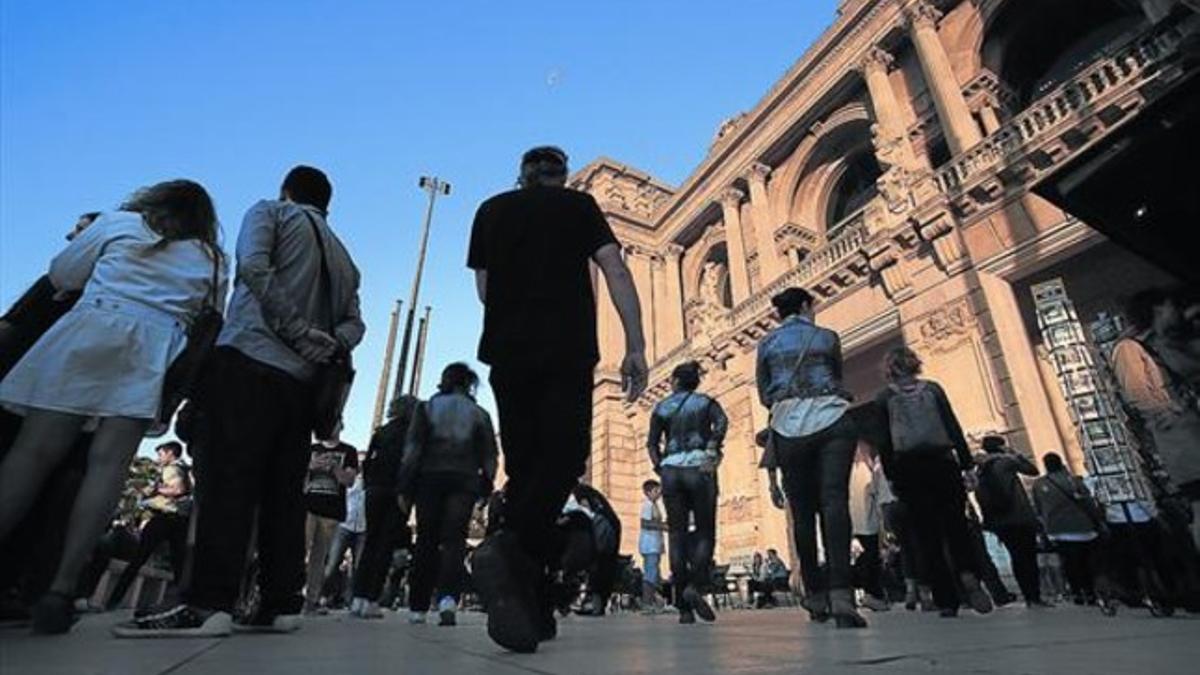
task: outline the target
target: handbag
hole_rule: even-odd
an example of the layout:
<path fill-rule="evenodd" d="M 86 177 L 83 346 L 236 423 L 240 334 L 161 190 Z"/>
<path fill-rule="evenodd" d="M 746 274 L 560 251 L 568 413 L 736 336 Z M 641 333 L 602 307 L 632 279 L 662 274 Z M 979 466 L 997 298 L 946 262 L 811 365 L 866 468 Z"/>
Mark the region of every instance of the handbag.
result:
<path fill-rule="evenodd" d="M 157 437 L 166 433 L 172 419 L 183 402 L 197 395 L 204 367 L 212 353 L 224 324 L 224 318 L 218 303 L 220 253 L 215 250 L 209 249 L 213 259 L 213 267 L 209 290 L 205 303 L 193 318 L 188 330 L 185 349 L 169 366 L 164 379 L 162 399 L 157 419 L 146 435 L 150 437 Z"/>
<path fill-rule="evenodd" d="M 328 439 L 333 437 L 341 421 L 344 408 L 349 396 L 355 375 L 350 354 L 345 350 L 338 350 L 327 364 L 318 364 L 312 383 L 312 425 L 315 436 L 319 439 Z M 328 334 L 334 336 L 336 324 L 333 297 L 333 288 L 328 266 L 325 245 L 314 218 L 307 211 L 303 212 L 309 223 L 320 252 L 321 281 L 327 291 L 326 300 L 329 318 Z"/>

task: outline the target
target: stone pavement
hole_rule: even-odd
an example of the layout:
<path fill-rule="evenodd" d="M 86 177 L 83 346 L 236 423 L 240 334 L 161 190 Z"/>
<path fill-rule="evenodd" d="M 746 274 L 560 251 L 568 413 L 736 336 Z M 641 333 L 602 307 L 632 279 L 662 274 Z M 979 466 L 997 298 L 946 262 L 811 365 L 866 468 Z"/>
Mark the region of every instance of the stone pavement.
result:
<path fill-rule="evenodd" d="M 791 609 L 722 612 L 714 625 L 679 626 L 672 616 L 617 615 L 601 619 L 568 618 L 560 623 L 560 638 L 534 655 L 512 655 L 495 648 L 487 639 L 480 614 L 466 614 L 456 629 L 408 625 L 403 614 L 390 614 L 382 621 L 361 622 L 339 614 L 312 620 L 296 635 L 236 636 L 221 640 L 126 641 L 109 638 L 108 628 L 120 615 L 89 616 L 68 637 L 36 638 L 17 628 L 0 629 L 0 675 L 146 674 L 291 675 L 478 673 L 505 675 L 525 673 L 583 675 L 598 673 L 840 673 L 844 672 L 911 673 L 1136 673 L 1140 675 L 1196 672 L 1200 659 L 1200 618 L 1184 616 L 1156 620 L 1144 612 L 1126 611 L 1112 619 L 1073 606 L 1032 612 L 1023 608 L 1005 608 L 988 617 L 964 616 L 954 621 L 902 610 L 868 615 L 872 627 L 861 631 L 843 631 L 809 623 L 801 612 Z"/>

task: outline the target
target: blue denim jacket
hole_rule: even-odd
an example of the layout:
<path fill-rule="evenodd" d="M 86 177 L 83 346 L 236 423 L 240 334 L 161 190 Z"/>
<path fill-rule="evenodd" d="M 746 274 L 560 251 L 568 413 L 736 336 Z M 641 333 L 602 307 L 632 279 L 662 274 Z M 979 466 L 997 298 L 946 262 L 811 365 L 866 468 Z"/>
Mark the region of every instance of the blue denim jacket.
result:
<path fill-rule="evenodd" d="M 761 403 L 768 408 L 781 401 L 791 398 L 810 398 L 829 395 L 840 396 L 848 400 L 852 398 L 842 387 L 842 356 L 840 339 L 836 332 L 816 325 L 808 318 L 794 315 L 786 320 L 763 339 L 758 346 L 756 374 L 758 392 Z M 804 361 L 797 370 L 797 361 L 808 344 Z"/>

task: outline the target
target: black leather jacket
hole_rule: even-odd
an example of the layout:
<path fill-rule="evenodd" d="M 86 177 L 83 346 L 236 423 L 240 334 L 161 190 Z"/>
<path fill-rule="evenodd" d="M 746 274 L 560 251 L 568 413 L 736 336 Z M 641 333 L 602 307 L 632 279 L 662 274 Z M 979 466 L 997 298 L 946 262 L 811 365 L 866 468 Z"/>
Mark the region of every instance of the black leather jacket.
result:
<path fill-rule="evenodd" d="M 417 407 L 407 435 L 406 446 L 397 481 L 400 493 L 412 495 L 421 474 L 449 473 L 471 478 L 480 477 L 480 490 L 489 489 L 496 475 L 498 454 L 492 422 L 487 412 L 466 395 L 456 393 L 437 395 Z"/>
<path fill-rule="evenodd" d="M 687 451 L 708 450 L 720 453 L 728 427 L 728 419 L 721 406 L 716 400 L 697 392 L 678 391 L 657 404 L 651 418 L 647 445 L 652 463 L 657 468 L 663 456 Z M 665 448 L 663 442 L 664 435 L 666 439 Z"/>
<path fill-rule="evenodd" d="M 843 363 L 840 339 L 836 332 L 816 325 L 806 317 L 791 316 L 764 338 L 758 346 L 756 374 L 758 393 L 762 404 L 769 408 L 780 401 L 792 398 L 810 398 L 836 394 L 848 400 L 852 398 L 842 387 L 842 373 Z M 796 367 L 802 353 L 804 357 L 803 363 Z"/>

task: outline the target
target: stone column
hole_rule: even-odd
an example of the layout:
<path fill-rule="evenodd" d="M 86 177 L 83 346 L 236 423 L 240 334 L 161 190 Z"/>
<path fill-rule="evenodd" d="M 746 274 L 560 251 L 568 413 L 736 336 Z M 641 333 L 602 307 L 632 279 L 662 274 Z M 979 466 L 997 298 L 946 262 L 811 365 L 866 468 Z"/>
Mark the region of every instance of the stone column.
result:
<path fill-rule="evenodd" d="M 733 304 L 735 306 L 749 297 L 749 280 L 740 213 L 740 204 L 745 195 L 741 190 L 730 187 L 721 193 L 719 200 L 722 209 L 727 251 L 729 260 L 729 270 Z"/>
<path fill-rule="evenodd" d="M 774 241 L 774 223 L 771 219 L 770 203 L 766 183 L 772 169 L 765 164 L 755 163 L 750 167 L 745 176 L 749 185 L 751 205 L 753 209 L 756 243 L 759 265 L 759 274 L 761 285 L 765 287 L 778 277 L 785 270 L 785 265 L 779 254 Z"/>
<path fill-rule="evenodd" d="M 681 262 L 684 251 L 684 247 L 674 244 L 668 244 L 665 251 L 664 259 L 665 295 L 661 303 L 660 324 L 663 330 L 663 342 L 661 346 L 664 353 L 677 346 L 685 339 L 685 322 L 683 312 L 683 301 L 681 271 Z"/>
<path fill-rule="evenodd" d="M 1049 450 L 1064 454 L 1064 442 L 1058 432 L 1051 401 L 1045 389 L 1027 329 L 1023 322 L 1017 300 L 1010 283 L 996 275 L 980 272 L 978 278 L 990 316 L 1006 369 L 1010 377 L 1014 400 L 1018 403 L 1021 420 L 1034 456 L 1040 457 Z"/>
<path fill-rule="evenodd" d="M 630 246 L 627 250 L 627 259 L 638 293 L 641 305 L 642 324 L 646 342 L 646 357 L 652 363 L 657 357 L 655 331 L 653 317 L 655 302 L 650 259 L 645 250 Z"/>
<path fill-rule="evenodd" d="M 980 115 L 984 128 L 984 133 L 990 136 L 998 131 L 1001 126 L 1001 123 L 995 107 L 991 104 L 985 104 L 980 110 Z"/>
<path fill-rule="evenodd" d="M 958 154 L 972 147 L 982 139 L 979 129 L 970 112 L 937 31 L 937 23 L 942 13 L 928 2 L 922 1 L 913 7 L 910 14 L 910 31 L 925 78 L 930 91 L 950 149 L 953 154 Z"/>
<path fill-rule="evenodd" d="M 669 344 L 666 335 L 666 331 L 669 314 L 666 285 L 667 281 L 667 265 L 662 255 L 654 254 L 650 259 L 654 295 L 653 314 L 652 318 L 655 329 L 655 352 L 659 355 L 665 354 L 673 344 Z"/>
<path fill-rule="evenodd" d="M 891 54 L 877 47 L 872 47 L 859 66 L 867 86 L 879 136 L 890 139 L 903 133 L 900 110 L 887 73 L 894 60 Z"/>

